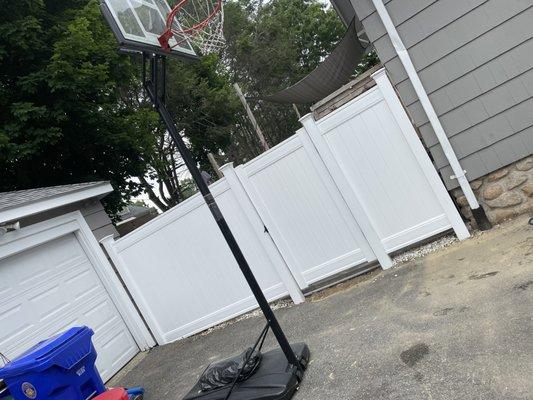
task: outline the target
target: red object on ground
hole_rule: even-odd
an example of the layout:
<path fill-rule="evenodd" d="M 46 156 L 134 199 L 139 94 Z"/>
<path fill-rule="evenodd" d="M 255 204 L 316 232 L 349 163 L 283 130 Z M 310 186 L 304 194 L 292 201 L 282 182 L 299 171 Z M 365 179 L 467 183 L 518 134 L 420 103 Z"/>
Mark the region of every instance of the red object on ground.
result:
<path fill-rule="evenodd" d="M 127 393 L 125 389 L 121 388 L 116 388 L 111 390 L 110 390 L 94 398 L 94 400 L 128 400 L 129 398 Z"/>

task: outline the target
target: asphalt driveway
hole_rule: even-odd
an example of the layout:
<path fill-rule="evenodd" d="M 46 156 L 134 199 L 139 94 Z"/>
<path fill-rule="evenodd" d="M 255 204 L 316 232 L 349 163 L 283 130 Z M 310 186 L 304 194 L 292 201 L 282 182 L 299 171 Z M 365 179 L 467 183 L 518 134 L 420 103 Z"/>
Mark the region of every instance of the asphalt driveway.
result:
<path fill-rule="evenodd" d="M 295 400 L 385 399 L 533 399 L 533 229 L 524 217 L 427 256 L 380 273 L 374 273 L 338 290 L 329 290 L 301 305 L 276 311 L 290 341 L 306 341 L 312 350 L 312 360 Z M 145 386 L 147 400 L 180 399 L 190 388 L 208 363 L 241 352 L 246 344 L 251 344 L 263 325 L 263 318 L 255 317 L 234 324 L 204 336 L 200 335 L 157 348 L 141 356 L 122 372 L 112 383 L 127 386 Z M 271 341 L 266 348 L 274 346 Z"/>

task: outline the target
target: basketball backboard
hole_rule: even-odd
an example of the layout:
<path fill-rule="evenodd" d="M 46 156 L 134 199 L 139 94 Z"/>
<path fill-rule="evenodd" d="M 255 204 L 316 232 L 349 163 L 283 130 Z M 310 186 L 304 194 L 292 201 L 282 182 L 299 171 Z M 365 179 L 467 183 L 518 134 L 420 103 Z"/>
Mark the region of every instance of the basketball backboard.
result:
<path fill-rule="evenodd" d="M 185 39 L 181 40 L 179 44 L 173 36 L 169 45 L 173 48 L 170 53 L 166 52 L 162 49 L 158 39 L 161 34 L 165 31 L 167 15 L 171 10 L 166 0 L 101 0 L 101 7 L 103 14 L 114 33 L 118 41 L 121 49 L 138 52 L 146 51 L 158 54 L 175 56 L 183 58 L 196 59 L 197 56 L 189 41 Z M 174 24 L 179 24 L 176 20 Z"/>

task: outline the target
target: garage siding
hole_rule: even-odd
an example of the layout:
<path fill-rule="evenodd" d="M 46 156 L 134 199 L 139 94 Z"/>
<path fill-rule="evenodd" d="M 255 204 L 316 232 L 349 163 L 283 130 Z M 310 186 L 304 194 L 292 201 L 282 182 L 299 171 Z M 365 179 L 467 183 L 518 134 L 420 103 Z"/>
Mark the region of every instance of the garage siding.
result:
<path fill-rule="evenodd" d="M 111 220 L 105 211 L 101 203 L 98 199 L 91 199 L 89 200 L 72 204 L 45 212 L 20 219 L 21 227 L 27 226 L 78 210 L 81 212 L 90 228 L 97 240 L 104 238 L 106 236 L 113 235 L 116 239 L 119 235 Z"/>
<path fill-rule="evenodd" d="M 438 0 L 388 0 L 386 6 L 410 55 L 448 136 L 470 180 L 476 179 L 533 153 L 533 40 L 533 0 Z M 448 179 L 452 172 L 404 69 L 396 54 L 383 25 L 370 0 L 352 0 L 353 5 L 402 99 L 429 149 L 448 188 L 457 187 L 457 181 Z"/>

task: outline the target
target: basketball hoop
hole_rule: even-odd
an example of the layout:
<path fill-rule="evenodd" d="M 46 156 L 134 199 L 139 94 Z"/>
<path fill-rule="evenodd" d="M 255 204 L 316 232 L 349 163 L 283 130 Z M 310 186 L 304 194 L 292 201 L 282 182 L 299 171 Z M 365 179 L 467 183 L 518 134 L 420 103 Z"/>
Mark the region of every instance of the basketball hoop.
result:
<path fill-rule="evenodd" d="M 220 51 L 225 45 L 225 39 L 223 35 L 223 26 L 224 18 L 222 0 L 179 0 L 168 15 L 166 25 L 166 29 L 158 39 L 161 46 L 168 53 L 175 47 L 186 41 L 190 41 L 203 55 Z M 173 37 L 177 43 L 173 44 L 169 43 Z"/>

